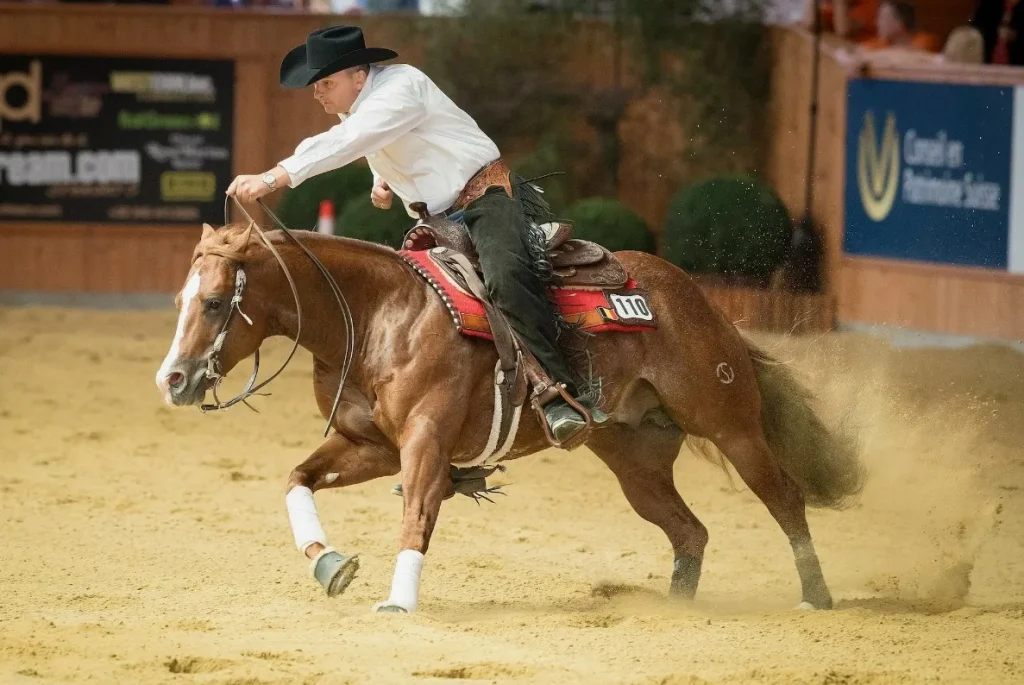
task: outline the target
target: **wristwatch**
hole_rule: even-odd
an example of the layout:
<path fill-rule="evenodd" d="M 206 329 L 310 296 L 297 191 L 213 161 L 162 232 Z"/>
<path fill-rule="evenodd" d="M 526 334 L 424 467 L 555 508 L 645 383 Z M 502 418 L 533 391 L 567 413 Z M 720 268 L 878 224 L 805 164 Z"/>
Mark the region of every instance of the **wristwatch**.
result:
<path fill-rule="evenodd" d="M 272 172 L 266 172 L 262 177 L 262 181 L 273 191 L 277 191 L 277 182 L 275 177 Z"/>

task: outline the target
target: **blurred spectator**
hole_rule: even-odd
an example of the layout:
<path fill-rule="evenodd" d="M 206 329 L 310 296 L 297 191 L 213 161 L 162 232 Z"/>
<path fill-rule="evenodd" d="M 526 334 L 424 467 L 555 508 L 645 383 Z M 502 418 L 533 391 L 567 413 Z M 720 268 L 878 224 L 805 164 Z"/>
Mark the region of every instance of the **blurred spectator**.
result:
<path fill-rule="evenodd" d="M 860 42 L 850 49 L 840 49 L 835 53 L 836 59 L 854 75 L 867 76 L 870 67 L 897 67 L 945 61 L 938 52 L 942 46 L 937 36 L 917 31 L 914 6 L 903 0 L 881 0 L 876 19 L 877 34 Z"/>
<path fill-rule="evenodd" d="M 1019 39 L 1024 27 L 1024 9 L 1017 0 L 980 0 L 969 23 L 981 33 L 984 43 L 984 61 L 991 64 L 1024 65 L 1024 42 Z"/>
<path fill-rule="evenodd" d="M 869 49 L 895 48 L 916 49 L 937 52 L 942 44 L 936 35 L 916 31 L 916 9 L 911 3 L 903 0 L 820 0 L 822 30 L 859 44 Z M 807 6 L 803 25 L 809 30 L 814 30 L 815 0 L 805 0 Z"/>
<path fill-rule="evenodd" d="M 366 5 L 364 0 L 321 0 L 321 4 L 325 6 L 324 12 L 339 15 L 346 15 L 361 14 L 366 11 Z"/>
<path fill-rule="evenodd" d="M 205 4 L 218 7 L 284 7 L 292 9 L 301 9 L 303 6 L 303 0 L 204 0 Z M 184 4 L 180 0 L 176 0 L 176 4 Z"/>
<path fill-rule="evenodd" d="M 984 40 L 980 31 L 970 26 L 961 26 L 952 31 L 944 47 L 941 57 L 941 61 L 948 63 L 975 64 L 982 64 L 984 60 Z"/>
<path fill-rule="evenodd" d="M 857 42 L 868 39 L 876 35 L 876 22 L 879 6 L 879 0 L 805 0 L 804 26 L 813 32 L 816 7 L 821 9 L 822 32 L 832 33 L 845 39 Z"/>
<path fill-rule="evenodd" d="M 419 0 L 365 0 L 365 7 L 370 12 L 398 12 L 407 11 L 418 12 L 419 8 Z"/>
<path fill-rule="evenodd" d="M 917 31 L 916 10 L 912 4 L 903 0 L 883 0 L 878 9 L 876 21 L 877 35 L 862 42 L 863 47 L 870 49 L 898 48 L 915 49 L 931 52 L 938 52 L 942 46 L 936 35 Z"/>
<path fill-rule="evenodd" d="M 365 13 L 365 0 L 296 0 L 297 7 L 313 13 L 330 14 L 342 16 L 348 16 L 359 15 Z"/>
<path fill-rule="evenodd" d="M 404 12 L 428 15 L 447 14 L 458 14 L 463 8 L 467 0 L 296 0 L 297 4 L 305 7 L 314 12 L 348 16 L 381 13 L 399 13 Z"/>
<path fill-rule="evenodd" d="M 82 3 L 105 4 L 170 4 L 170 0 L 58 0 L 59 2 L 66 3 Z"/>
<path fill-rule="evenodd" d="M 465 8 L 466 0 L 420 0 L 420 13 L 426 15 L 459 15 Z"/>

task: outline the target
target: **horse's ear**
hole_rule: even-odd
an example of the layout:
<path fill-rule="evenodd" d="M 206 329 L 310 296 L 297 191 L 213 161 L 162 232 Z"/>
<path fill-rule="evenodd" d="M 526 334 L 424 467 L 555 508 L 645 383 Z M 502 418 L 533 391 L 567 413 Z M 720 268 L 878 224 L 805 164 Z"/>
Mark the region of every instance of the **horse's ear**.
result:
<path fill-rule="evenodd" d="M 215 230 L 212 226 L 207 223 L 203 223 L 203 231 L 201 240 L 203 241 L 207 240 L 211 236 L 212 236 Z"/>
<path fill-rule="evenodd" d="M 232 249 L 240 253 L 243 253 L 251 238 L 252 231 L 255 224 L 252 220 L 249 225 L 244 230 L 239 232 L 232 236 L 229 242 Z"/>

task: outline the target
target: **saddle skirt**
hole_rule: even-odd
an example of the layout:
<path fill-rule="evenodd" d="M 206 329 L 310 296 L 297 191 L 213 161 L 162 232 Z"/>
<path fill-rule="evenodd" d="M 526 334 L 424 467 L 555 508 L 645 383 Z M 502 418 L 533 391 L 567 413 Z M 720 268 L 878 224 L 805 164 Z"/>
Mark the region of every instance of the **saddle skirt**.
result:
<path fill-rule="evenodd" d="M 547 239 L 546 249 L 554 270 L 554 284 L 549 287 L 549 293 L 557 311 L 567 324 L 590 333 L 651 331 L 657 327 L 657 318 L 646 291 L 642 290 L 615 255 L 597 243 L 571 238 L 573 225 L 564 221 L 541 225 Z M 442 217 L 431 217 L 418 223 L 406 236 L 400 255 L 440 296 L 451 314 L 454 324 L 462 334 L 494 340 L 483 302 L 471 290 L 460 272 L 459 260 L 469 264 L 477 274 L 481 274 L 479 259 L 464 227 L 460 224 Z"/>

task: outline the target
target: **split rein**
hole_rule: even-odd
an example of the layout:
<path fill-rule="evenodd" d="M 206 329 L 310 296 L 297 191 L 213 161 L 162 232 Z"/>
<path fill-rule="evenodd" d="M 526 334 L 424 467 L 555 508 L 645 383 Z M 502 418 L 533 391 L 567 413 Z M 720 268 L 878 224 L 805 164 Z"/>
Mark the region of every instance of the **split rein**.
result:
<path fill-rule="evenodd" d="M 254 369 L 245 389 L 232 399 L 222 402 L 217 395 L 217 388 L 224 377 L 219 359 L 219 355 L 235 312 L 251 327 L 252 321 L 240 308 L 246 284 L 246 277 L 243 266 L 239 265 L 235 277 L 235 289 L 225 321 L 215 340 L 211 354 L 208 358 L 206 376 L 213 381 L 212 392 L 215 403 L 200 405 L 201 412 L 226 409 L 240 402 L 254 411 L 258 411 L 247 402 L 248 398 L 256 394 L 267 395 L 256 392 L 267 385 L 281 373 L 291 360 L 298 346 L 302 327 L 302 309 L 297 287 L 287 265 L 266 235 L 237 199 L 231 196 L 235 203 L 281 266 L 290 286 L 295 303 L 298 323 L 293 346 L 287 358 L 276 372 L 258 385 L 254 385 L 259 372 L 260 353 L 258 347 L 254 356 Z M 353 317 L 348 302 L 333 276 L 316 256 L 293 235 L 280 219 L 259 199 L 258 203 L 290 240 L 302 250 L 316 266 L 327 282 L 342 313 L 346 329 L 346 347 L 338 389 L 324 432 L 325 438 L 341 401 L 344 386 L 354 358 L 355 342 L 355 329 Z M 224 212 L 226 225 L 229 217 L 229 197 L 225 196 Z"/>

